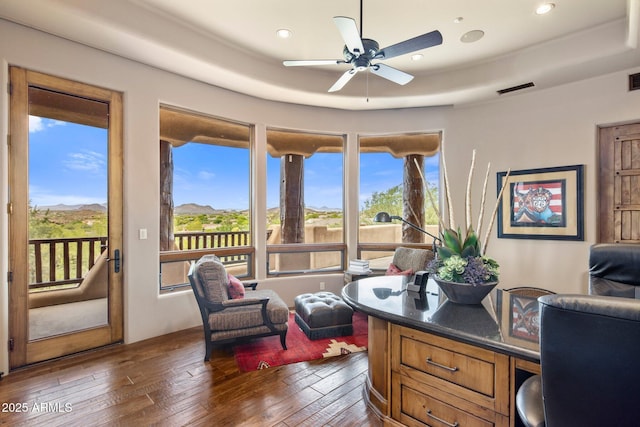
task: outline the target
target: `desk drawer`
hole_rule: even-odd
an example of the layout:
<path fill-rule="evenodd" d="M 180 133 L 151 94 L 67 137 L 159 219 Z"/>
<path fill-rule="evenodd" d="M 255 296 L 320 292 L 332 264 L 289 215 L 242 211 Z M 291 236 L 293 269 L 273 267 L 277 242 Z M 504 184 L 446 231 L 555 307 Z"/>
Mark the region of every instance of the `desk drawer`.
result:
<path fill-rule="evenodd" d="M 398 325 L 392 325 L 392 357 L 391 364 L 392 372 L 405 378 L 409 377 L 433 391 L 427 392 L 418 388 L 423 393 L 450 404 L 454 397 L 504 415 L 509 415 L 509 357 L 490 350 Z M 449 397 L 440 395 L 445 392 Z M 459 408 L 461 404 L 454 404 Z"/>
<path fill-rule="evenodd" d="M 493 396 L 495 392 L 495 364 L 472 357 L 465 354 L 422 342 L 406 336 L 401 336 L 401 364 L 410 367 L 487 396 Z"/>
<path fill-rule="evenodd" d="M 400 384 L 402 405 L 401 412 L 398 417 L 400 421 L 408 425 L 421 425 L 418 423 L 413 422 L 412 418 L 427 426 L 436 427 L 451 427 L 455 426 L 464 427 L 491 427 L 496 426 L 496 423 L 490 421 L 484 420 L 439 400 L 418 391 L 404 384 Z"/>

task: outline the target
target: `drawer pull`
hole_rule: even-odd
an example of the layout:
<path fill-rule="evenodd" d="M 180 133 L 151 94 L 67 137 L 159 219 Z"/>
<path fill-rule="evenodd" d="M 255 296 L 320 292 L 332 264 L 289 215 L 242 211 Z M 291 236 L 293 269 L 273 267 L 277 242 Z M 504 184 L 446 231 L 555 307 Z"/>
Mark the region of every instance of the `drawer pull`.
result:
<path fill-rule="evenodd" d="M 451 372 L 455 372 L 458 371 L 458 367 L 451 367 L 440 364 L 433 361 L 432 361 L 430 357 L 427 357 L 426 359 L 426 363 Z"/>
<path fill-rule="evenodd" d="M 438 421 L 439 422 L 451 427 L 458 427 L 460 423 L 456 422 L 452 423 L 454 424 L 449 423 L 446 421 L 432 414 L 430 409 L 427 409 L 426 413 L 428 417 L 432 418 Z"/>

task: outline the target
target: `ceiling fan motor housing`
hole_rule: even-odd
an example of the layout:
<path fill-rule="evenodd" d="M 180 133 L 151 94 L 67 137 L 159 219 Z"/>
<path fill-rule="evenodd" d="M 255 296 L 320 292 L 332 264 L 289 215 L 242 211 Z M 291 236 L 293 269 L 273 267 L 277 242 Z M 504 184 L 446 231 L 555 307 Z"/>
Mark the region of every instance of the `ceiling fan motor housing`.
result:
<path fill-rule="evenodd" d="M 350 52 L 345 44 L 343 49 L 343 53 L 346 63 L 352 63 L 356 67 L 367 67 L 370 65 L 370 61 L 375 57 L 379 50 L 379 44 L 375 40 L 369 39 L 362 39 L 362 44 L 364 48 L 364 53 Z"/>
<path fill-rule="evenodd" d="M 362 39 L 363 46 L 365 50 L 365 54 L 369 59 L 373 59 L 376 55 L 379 50 L 379 44 L 375 40 L 369 39 Z"/>
<path fill-rule="evenodd" d="M 355 68 L 359 71 L 363 71 L 369 67 L 370 63 L 370 59 L 366 56 L 361 56 L 359 57 L 354 59 L 352 63 L 354 67 Z"/>

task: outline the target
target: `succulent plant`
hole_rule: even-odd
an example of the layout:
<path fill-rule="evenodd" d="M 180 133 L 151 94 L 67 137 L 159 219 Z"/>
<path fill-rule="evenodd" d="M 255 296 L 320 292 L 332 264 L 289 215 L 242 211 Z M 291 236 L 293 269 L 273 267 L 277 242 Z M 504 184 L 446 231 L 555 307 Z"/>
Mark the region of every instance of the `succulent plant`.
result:
<path fill-rule="evenodd" d="M 463 235 L 459 227 L 457 231 L 450 229 L 446 229 L 441 233 L 443 245 L 437 248 L 438 256 L 443 259 L 446 259 L 453 255 L 457 255 L 463 258 L 479 256 L 481 255 L 479 241 L 477 235 L 470 226 L 467 231 L 463 239 Z"/>
<path fill-rule="evenodd" d="M 477 235 L 470 227 L 463 240 L 461 230 L 455 231 L 451 229 L 446 229 L 441 233 L 443 245 L 437 248 L 438 257 L 431 261 L 428 268 L 440 279 L 452 282 L 465 283 L 475 285 L 497 281 L 499 274 L 499 264 L 493 259 L 482 255 Z"/>

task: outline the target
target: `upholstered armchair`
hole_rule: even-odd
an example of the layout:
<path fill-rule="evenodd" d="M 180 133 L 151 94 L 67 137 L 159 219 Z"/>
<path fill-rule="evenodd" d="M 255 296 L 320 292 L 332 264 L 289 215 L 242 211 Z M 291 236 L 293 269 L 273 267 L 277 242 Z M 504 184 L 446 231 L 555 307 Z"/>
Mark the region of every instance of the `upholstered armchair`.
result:
<path fill-rule="evenodd" d="M 425 270 L 427 265 L 434 257 L 434 252 L 430 250 L 426 249 L 403 247 L 397 247 L 395 250 L 392 262 L 400 271 L 411 271 L 411 274 L 415 274 L 416 272 Z"/>
<path fill-rule="evenodd" d="M 615 296 L 640 299 L 640 244 L 631 244 L 627 243 L 615 244 L 593 244 L 590 249 L 589 264 L 589 293 L 596 295 Z"/>
<path fill-rule="evenodd" d="M 288 327 L 289 309 L 279 296 L 273 290 L 256 290 L 256 284 L 251 284 L 244 292 L 244 297 L 235 299 L 230 298 L 229 289 L 229 277 L 222 262 L 215 255 L 208 255 L 203 257 L 191 266 L 188 276 L 202 317 L 206 350 L 204 360 L 209 361 L 214 344 L 223 344 L 232 342 L 240 338 L 279 335 L 282 347 L 286 350 L 286 336 Z"/>
<path fill-rule="evenodd" d="M 614 426 L 619 427 L 640 425 L 640 416 L 638 412 L 638 398 L 640 394 L 640 371 L 637 367 L 638 354 L 640 354 L 640 300 L 588 295 L 550 295 L 539 297 L 541 375 L 532 376 L 521 385 L 516 396 L 516 408 L 524 424 L 529 427 L 556 426 L 570 426 L 591 427 Z"/>

